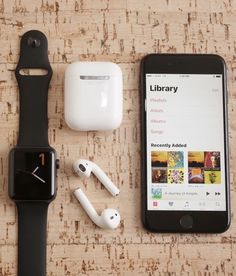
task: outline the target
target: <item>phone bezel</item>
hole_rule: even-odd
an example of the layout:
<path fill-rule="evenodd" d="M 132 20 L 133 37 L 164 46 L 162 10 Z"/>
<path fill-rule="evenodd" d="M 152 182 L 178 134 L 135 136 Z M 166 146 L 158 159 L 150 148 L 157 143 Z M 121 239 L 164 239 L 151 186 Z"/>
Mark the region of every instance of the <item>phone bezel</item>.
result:
<path fill-rule="evenodd" d="M 142 202 L 142 221 L 145 228 L 151 231 L 158 232 L 186 232 L 221 233 L 227 230 L 230 225 L 230 221 L 229 172 L 228 123 L 227 100 L 226 66 L 223 58 L 217 55 L 209 54 L 149 54 L 142 59 L 140 71 L 141 119 L 141 176 L 142 194 L 141 198 Z M 147 210 L 147 162 L 146 158 L 147 154 L 146 139 L 146 113 L 145 108 L 146 80 L 145 75 L 154 73 L 173 74 L 222 74 L 223 96 L 223 106 L 225 158 L 225 172 L 226 194 L 226 211 L 186 211 L 154 210 L 156 211 Z M 193 219 L 193 227 L 188 229 L 184 228 L 180 225 L 180 219 L 186 215 L 190 215 Z"/>

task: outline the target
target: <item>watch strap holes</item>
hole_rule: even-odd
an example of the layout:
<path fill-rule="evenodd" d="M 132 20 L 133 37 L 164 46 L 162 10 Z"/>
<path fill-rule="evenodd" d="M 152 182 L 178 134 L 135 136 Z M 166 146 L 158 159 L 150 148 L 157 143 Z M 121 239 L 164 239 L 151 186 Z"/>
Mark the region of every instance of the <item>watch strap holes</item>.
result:
<path fill-rule="evenodd" d="M 43 68 L 22 68 L 19 70 L 19 74 L 23 76 L 44 76 L 48 74 L 48 70 Z"/>

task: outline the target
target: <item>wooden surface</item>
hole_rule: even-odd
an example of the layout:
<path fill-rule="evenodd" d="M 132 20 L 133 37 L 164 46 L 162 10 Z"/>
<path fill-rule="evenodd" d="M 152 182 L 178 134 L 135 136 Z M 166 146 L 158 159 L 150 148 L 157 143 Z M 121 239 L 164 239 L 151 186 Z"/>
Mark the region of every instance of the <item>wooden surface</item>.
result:
<path fill-rule="evenodd" d="M 61 164 L 58 180 L 58 194 L 56 200 L 50 205 L 48 219 L 48 233 L 47 276 L 75 275 L 236 275 L 236 232 L 234 211 L 235 207 L 235 189 L 234 180 L 236 156 L 235 136 L 236 132 L 235 100 L 236 96 L 236 0 L 188 0 L 184 1 L 162 0 L 87 0 L 43 1 L 29 0 L 0 0 L 0 112 L 1 116 L 0 127 L 0 275 L 16 275 L 16 241 L 17 221 L 15 205 L 9 199 L 7 193 L 8 151 L 16 142 L 18 129 L 19 101 L 14 71 L 19 55 L 19 41 L 22 34 L 31 29 L 39 29 L 47 35 L 49 43 L 49 56 L 54 72 L 49 93 L 49 135 L 51 145 L 56 148 Z M 217 53 L 224 57 L 228 67 L 230 156 L 231 166 L 232 226 L 226 233 L 217 235 L 150 234 L 143 229 L 140 219 L 140 139 L 138 83 L 139 67 L 141 57 L 150 52 L 193 53 Z M 122 68 L 124 79 L 124 116 L 122 126 L 117 130 L 109 133 L 95 132 L 76 132 L 69 129 L 64 123 L 63 98 L 63 81 L 65 68 L 69 63 L 79 60 L 114 61 Z M 99 212 L 107 206 L 117 208 L 122 217 L 121 227 L 115 231 L 107 231 L 101 230 L 93 225 L 70 192 L 79 185 L 83 188 Z M 78 157 L 89 158 L 96 161 L 109 175 L 121 190 L 120 197 L 113 199 L 96 179 L 82 180 L 74 175 L 71 168 L 72 163 Z"/>

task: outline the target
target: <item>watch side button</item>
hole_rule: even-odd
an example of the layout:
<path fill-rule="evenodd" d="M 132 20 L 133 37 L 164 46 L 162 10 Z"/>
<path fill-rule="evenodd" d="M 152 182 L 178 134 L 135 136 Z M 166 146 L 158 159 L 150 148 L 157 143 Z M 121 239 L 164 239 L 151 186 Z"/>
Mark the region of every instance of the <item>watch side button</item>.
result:
<path fill-rule="evenodd" d="M 58 159 L 55 160 L 55 165 L 56 169 L 59 169 L 60 167 L 60 160 Z"/>

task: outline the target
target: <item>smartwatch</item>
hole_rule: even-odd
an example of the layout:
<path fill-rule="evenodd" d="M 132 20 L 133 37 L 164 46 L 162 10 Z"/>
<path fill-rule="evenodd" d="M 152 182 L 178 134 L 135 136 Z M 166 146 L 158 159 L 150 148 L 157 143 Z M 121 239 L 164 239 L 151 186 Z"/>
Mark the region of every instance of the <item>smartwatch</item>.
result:
<path fill-rule="evenodd" d="M 48 52 L 47 39 L 43 33 L 35 30 L 32 30 L 25 33 L 21 38 L 20 55 L 18 64 L 15 73 L 19 88 L 20 109 L 19 120 L 19 132 L 17 145 L 10 151 L 9 158 L 9 196 L 16 204 L 18 216 L 18 276 L 46 276 L 46 247 L 47 225 L 47 212 L 49 203 L 55 198 L 57 189 L 56 180 L 59 161 L 56 157 L 56 151 L 49 145 L 48 138 L 48 116 L 47 111 L 48 93 L 48 89 L 52 74 L 52 70 L 48 58 Z M 47 73 L 40 75 L 33 75 L 21 73 L 29 69 L 40 69 Z"/>

